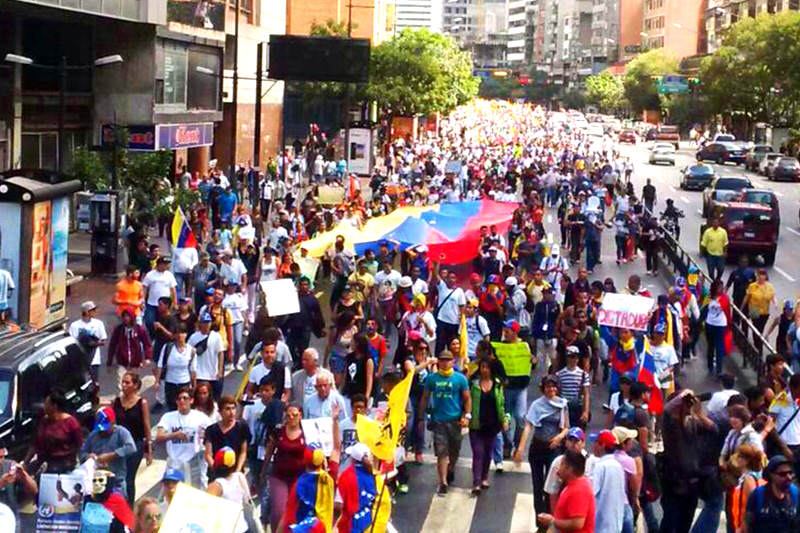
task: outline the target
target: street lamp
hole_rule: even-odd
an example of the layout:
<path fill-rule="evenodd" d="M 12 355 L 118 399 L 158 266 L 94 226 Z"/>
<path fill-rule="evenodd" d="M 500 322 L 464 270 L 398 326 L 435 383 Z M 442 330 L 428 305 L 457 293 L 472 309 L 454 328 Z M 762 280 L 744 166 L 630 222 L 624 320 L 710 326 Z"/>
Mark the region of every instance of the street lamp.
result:
<path fill-rule="evenodd" d="M 57 172 L 61 174 L 64 155 L 64 126 L 66 81 L 68 71 L 83 70 L 89 70 L 95 67 L 98 67 L 121 63 L 123 62 L 122 56 L 118 54 L 109 55 L 98 58 L 90 65 L 68 65 L 66 59 L 63 55 L 58 65 L 44 65 L 35 63 L 33 59 L 29 57 L 21 55 L 8 53 L 5 57 L 6 62 L 17 64 L 50 71 L 58 71 L 59 75 L 59 98 L 58 131 Z"/>

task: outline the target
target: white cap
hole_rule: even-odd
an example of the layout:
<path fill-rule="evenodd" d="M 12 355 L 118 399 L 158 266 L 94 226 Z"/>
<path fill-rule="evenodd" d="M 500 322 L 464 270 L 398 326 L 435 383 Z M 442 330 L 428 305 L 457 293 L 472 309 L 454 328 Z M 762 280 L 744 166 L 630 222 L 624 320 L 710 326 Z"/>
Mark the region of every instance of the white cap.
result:
<path fill-rule="evenodd" d="M 512 276 L 508 276 L 510 277 L 506 278 L 505 283 L 508 286 L 512 286 L 514 287 L 518 285 L 518 281 L 516 277 Z"/>
<path fill-rule="evenodd" d="M 401 277 L 398 283 L 399 287 L 403 288 L 407 288 L 412 286 L 414 284 L 409 276 L 404 276 L 402 277 Z"/>
<path fill-rule="evenodd" d="M 370 457 L 371 453 L 369 448 L 365 443 L 358 442 L 345 449 L 345 453 L 355 461 L 362 462 Z"/>
<path fill-rule="evenodd" d="M 550 254 L 554 256 L 558 256 L 560 253 L 560 245 L 556 244 L 551 245 Z"/>

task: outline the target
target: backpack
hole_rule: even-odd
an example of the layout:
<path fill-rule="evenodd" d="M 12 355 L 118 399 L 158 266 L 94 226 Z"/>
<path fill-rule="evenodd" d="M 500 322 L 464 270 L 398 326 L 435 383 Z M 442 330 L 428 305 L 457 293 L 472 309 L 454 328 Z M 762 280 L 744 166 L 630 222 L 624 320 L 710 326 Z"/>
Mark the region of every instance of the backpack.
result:
<path fill-rule="evenodd" d="M 615 414 L 614 419 L 614 426 L 622 426 L 629 427 L 633 426 L 635 414 L 635 408 L 633 405 L 623 402 L 618 409 Z"/>

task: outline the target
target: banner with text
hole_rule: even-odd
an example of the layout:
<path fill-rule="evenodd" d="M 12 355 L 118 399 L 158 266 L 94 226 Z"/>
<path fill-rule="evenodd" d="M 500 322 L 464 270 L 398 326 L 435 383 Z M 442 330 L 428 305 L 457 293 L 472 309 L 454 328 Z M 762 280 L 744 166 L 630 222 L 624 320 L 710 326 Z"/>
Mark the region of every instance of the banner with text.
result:
<path fill-rule="evenodd" d="M 531 354 L 529 345 L 525 342 L 510 343 L 492 342 L 494 348 L 498 359 L 502 362 L 507 376 L 530 376 L 532 364 L 531 363 Z"/>
<path fill-rule="evenodd" d="M 643 331 L 647 329 L 649 318 L 655 303 L 654 299 L 641 296 L 615 293 L 605 293 L 601 306 L 598 312 L 598 323 L 605 326 Z"/>

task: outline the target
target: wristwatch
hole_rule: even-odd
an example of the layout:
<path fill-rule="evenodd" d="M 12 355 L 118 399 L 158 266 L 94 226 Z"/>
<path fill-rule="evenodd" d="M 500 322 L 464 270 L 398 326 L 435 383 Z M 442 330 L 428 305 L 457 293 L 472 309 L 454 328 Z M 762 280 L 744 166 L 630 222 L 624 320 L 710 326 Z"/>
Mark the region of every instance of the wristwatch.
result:
<path fill-rule="evenodd" d="M 462 416 L 468 420 L 471 420 L 472 418 L 472 417 L 471 413 L 467 413 Z"/>

